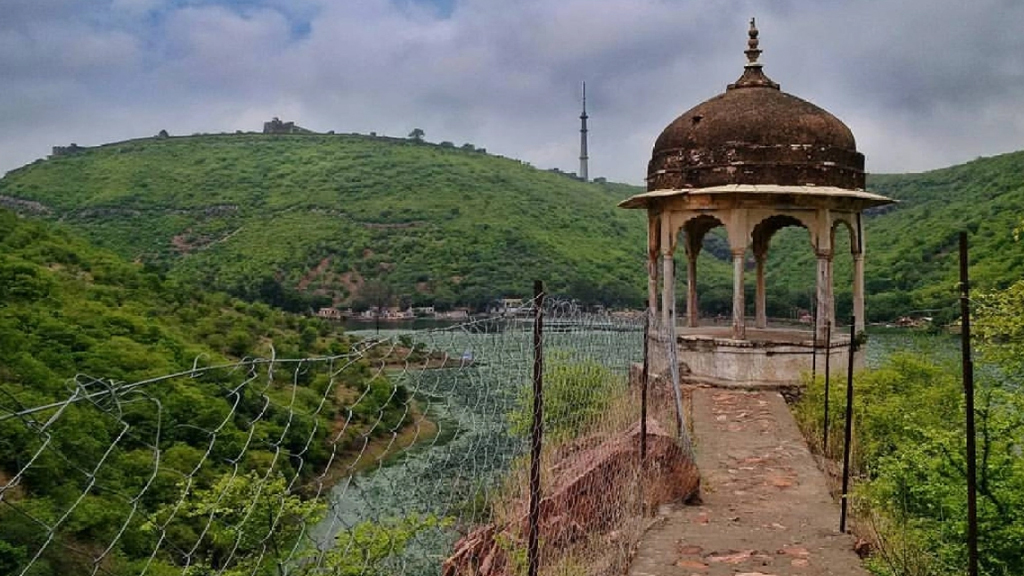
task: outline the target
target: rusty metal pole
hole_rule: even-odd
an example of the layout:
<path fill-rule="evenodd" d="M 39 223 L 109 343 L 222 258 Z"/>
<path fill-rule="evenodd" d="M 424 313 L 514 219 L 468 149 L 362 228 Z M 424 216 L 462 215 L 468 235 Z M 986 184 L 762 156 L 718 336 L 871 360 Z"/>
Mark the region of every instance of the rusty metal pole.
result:
<path fill-rule="evenodd" d="M 973 363 L 971 353 L 968 255 L 967 232 L 960 232 L 959 238 L 960 290 L 962 362 L 963 388 L 965 396 L 966 454 L 968 501 L 968 576 L 977 576 L 979 572 L 978 559 L 977 511 L 976 500 L 976 432 L 975 428 Z"/>
<path fill-rule="evenodd" d="M 829 422 L 830 374 L 831 331 L 832 327 L 831 321 L 826 322 L 826 341 L 824 394 L 824 409 L 823 436 L 822 455 L 826 456 L 829 431 Z"/>
<path fill-rule="evenodd" d="M 848 355 L 847 386 L 845 418 L 844 447 L 844 455 L 841 500 L 840 532 L 846 532 L 846 525 L 848 502 L 849 472 L 852 437 L 853 393 L 853 383 L 854 357 L 857 347 L 855 330 L 856 326 L 855 318 L 851 317 L 850 340 Z"/>
<path fill-rule="evenodd" d="M 643 363 L 640 386 L 641 400 L 639 455 L 639 466 L 638 499 L 640 506 L 640 515 L 646 515 L 645 487 L 647 464 L 647 422 L 649 378 L 650 365 L 649 358 L 650 348 L 649 343 L 651 319 L 654 313 L 653 309 L 647 308 L 645 315 L 643 333 Z"/>
<path fill-rule="evenodd" d="M 649 338 L 650 320 L 652 312 L 649 307 L 645 314 L 643 334 L 643 365 L 641 377 L 641 404 L 640 427 L 640 455 L 641 467 L 646 463 L 647 447 L 647 400 L 649 381 Z"/>
<path fill-rule="evenodd" d="M 541 451 L 543 431 L 543 306 L 544 294 L 542 281 L 538 280 L 534 283 L 533 369 L 533 417 L 531 431 L 531 458 L 529 484 L 530 489 L 528 539 L 528 576 L 537 576 L 539 568 L 539 542 L 540 499 L 541 495 L 540 482 Z"/>

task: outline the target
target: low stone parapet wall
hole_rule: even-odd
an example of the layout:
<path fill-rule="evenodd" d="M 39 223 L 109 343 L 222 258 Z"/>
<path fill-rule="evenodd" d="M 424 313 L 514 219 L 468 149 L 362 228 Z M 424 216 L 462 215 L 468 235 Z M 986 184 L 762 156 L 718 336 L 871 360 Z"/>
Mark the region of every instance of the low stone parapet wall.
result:
<path fill-rule="evenodd" d="M 777 340 L 761 339 L 736 340 L 712 335 L 682 334 L 676 337 L 676 352 L 681 383 L 746 388 L 786 388 L 801 385 L 805 377 L 814 371 L 818 374 L 825 374 L 826 352 L 829 356 L 829 367 L 832 377 L 845 377 L 848 365 L 849 343 L 848 338 L 835 338 L 829 347 L 821 345 L 815 349 L 810 340 L 781 339 Z M 663 334 L 652 333 L 648 338 L 649 362 L 651 378 L 666 377 L 670 374 L 669 339 Z M 865 352 L 862 346 L 854 355 L 854 368 L 859 371 L 865 364 Z M 638 378 L 640 367 L 634 367 L 636 373 L 631 375 L 631 380 Z"/>

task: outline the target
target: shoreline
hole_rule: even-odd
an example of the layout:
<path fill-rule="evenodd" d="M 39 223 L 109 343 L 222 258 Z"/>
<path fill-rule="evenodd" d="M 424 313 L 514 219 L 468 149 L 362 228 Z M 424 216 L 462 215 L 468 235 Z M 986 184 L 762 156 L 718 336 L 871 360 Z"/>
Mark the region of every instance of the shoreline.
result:
<path fill-rule="evenodd" d="M 324 495 L 346 477 L 362 473 L 376 466 L 383 466 L 403 452 L 429 439 L 436 438 L 439 428 L 437 423 L 429 419 L 419 406 L 414 400 L 406 423 L 394 434 L 370 439 L 362 450 L 353 450 L 342 452 L 323 474 L 310 481 L 304 488 L 312 488 L 318 485 L 320 494 Z"/>

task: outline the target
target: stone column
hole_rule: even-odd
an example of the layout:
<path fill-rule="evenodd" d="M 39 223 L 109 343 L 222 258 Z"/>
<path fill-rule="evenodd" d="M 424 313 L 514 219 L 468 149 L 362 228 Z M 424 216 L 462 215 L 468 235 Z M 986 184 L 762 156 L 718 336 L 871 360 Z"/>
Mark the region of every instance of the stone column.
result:
<path fill-rule="evenodd" d="M 658 294 L 657 290 L 658 278 L 658 255 L 657 251 L 651 251 L 648 255 L 648 260 L 647 264 L 648 268 L 648 306 L 652 312 L 658 312 Z"/>
<path fill-rule="evenodd" d="M 667 329 L 672 321 L 675 307 L 674 270 L 674 262 L 673 253 L 669 247 L 662 246 L 663 283 L 662 290 L 662 316 L 663 326 Z"/>
<path fill-rule="evenodd" d="M 697 261 L 701 248 L 702 237 L 699 232 L 688 226 L 685 230 L 685 244 L 687 260 L 687 326 L 696 328 L 699 324 L 699 312 L 697 292 Z"/>
<path fill-rule="evenodd" d="M 756 268 L 756 283 L 755 306 L 755 320 L 757 328 L 767 328 L 766 299 L 766 288 L 765 273 L 766 253 L 756 254 L 755 252 Z"/>
<path fill-rule="evenodd" d="M 853 311 L 855 322 L 855 332 L 859 333 L 865 330 L 865 293 L 863 252 L 853 253 Z"/>
<path fill-rule="evenodd" d="M 687 255 L 687 285 L 688 289 L 687 300 L 687 325 L 690 327 L 697 327 L 699 323 L 699 314 L 696 282 L 697 274 L 697 253 L 690 251 Z"/>
<path fill-rule="evenodd" d="M 745 249 L 734 249 L 732 252 L 734 271 L 733 270 L 734 290 L 733 313 L 733 338 L 739 340 L 745 339 L 745 316 L 744 271 Z"/>
<path fill-rule="evenodd" d="M 648 211 L 648 259 L 647 263 L 648 269 L 648 306 L 651 312 L 655 314 L 658 312 L 658 293 L 657 289 L 658 279 L 658 256 L 660 244 L 660 235 L 657 226 L 660 216 Z"/>
<path fill-rule="evenodd" d="M 834 319 L 832 273 L 833 252 L 829 249 L 816 249 L 817 265 L 816 290 L 817 310 L 818 322 L 816 328 L 818 342 L 825 343 L 827 335 L 827 326 L 830 322 L 835 328 Z"/>

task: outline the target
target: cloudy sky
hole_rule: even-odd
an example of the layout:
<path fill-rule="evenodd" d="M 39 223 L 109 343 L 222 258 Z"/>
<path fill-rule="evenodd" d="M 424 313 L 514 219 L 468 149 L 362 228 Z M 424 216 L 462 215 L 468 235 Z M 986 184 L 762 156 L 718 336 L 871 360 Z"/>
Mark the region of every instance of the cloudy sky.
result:
<path fill-rule="evenodd" d="M 155 134 L 162 128 L 173 134 L 260 129 L 273 115 L 318 131 L 359 132 L 403 136 L 419 126 L 430 141 L 468 142 L 546 168 L 577 169 L 580 80 L 587 80 L 591 135 L 591 175 L 641 184 L 653 139 L 676 115 L 721 91 L 741 74 L 748 17 L 757 16 L 765 71 L 786 91 L 817 103 L 852 127 L 871 172 L 919 171 L 1024 148 L 1024 3 L 1020 0 L 744 0 L 0 0 L 0 173 L 46 155 L 54 144 L 92 145 Z"/>

